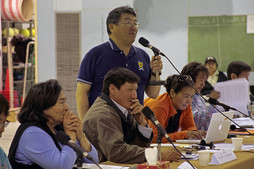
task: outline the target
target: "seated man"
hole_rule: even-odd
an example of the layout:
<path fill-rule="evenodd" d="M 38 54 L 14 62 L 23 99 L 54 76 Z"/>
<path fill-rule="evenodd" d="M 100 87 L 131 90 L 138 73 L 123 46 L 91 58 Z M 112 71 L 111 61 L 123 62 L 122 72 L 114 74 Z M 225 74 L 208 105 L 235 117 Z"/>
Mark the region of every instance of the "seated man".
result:
<path fill-rule="evenodd" d="M 202 94 L 205 95 L 209 95 L 214 89 L 213 87 L 215 83 L 220 82 L 228 80 L 227 79 L 226 75 L 221 71 L 218 70 L 218 64 L 215 57 L 211 56 L 208 56 L 205 61 L 205 66 L 208 70 L 209 75 L 207 80 L 206 80 L 204 88 L 201 91 Z"/>
<path fill-rule="evenodd" d="M 167 82 L 165 86 L 167 91 L 167 92 L 159 96 L 155 99 L 149 98 L 145 99 L 145 103 L 144 105 L 149 107 L 154 113 L 156 118 L 167 132 L 172 141 L 179 139 L 186 139 L 184 138 L 193 139 L 203 139 L 201 138 L 206 135 L 204 131 L 198 131 L 195 124 L 193 117 L 191 108 L 192 98 L 194 96 L 195 92 L 193 88 L 189 85 L 195 86 L 191 78 L 185 80 L 184 78 L 188 76 L 181 77 L 178 75 L 174 75 L 167 78 Z M 154 135 L 153 142 L 157 142 L 157 136 L 158 134 L 157 129 L 149 120 L 149 126 L 153 128 Z M 162 140 L 162 142 L 169 142 L 165 137 Z"/>
<path fill-rule="evenodd" d="M 136 74 L 129 70 L 124 68 L 113 68 L 104 76 L 102 95 L 98 97 L 85 116 L 84 123 L 84 131 L 87 137 L 96 148 L 98 152 L 100 162 L 109 161 L 120 163 L 142 163 L 146 161 L 145 156 L 145 151 L 146 147 L 149 147 L 153 137 L 152 130 L 148 126 L 144 116 L 140 111 L 144 108 L 139 102 L 137 98 L 137 93 L 136 91 L 138 86 L 139 78 Z M 175 149 L 162 149 L 162 159 L 170 161 L 179 161 L 180 155 Z"/>
<path fill-rule="evenodd" d="M 228 66 L 227 71 L 227 75 L 229 80 L 231 80 L 241 78 L 246 78 L 248 80 L 251 71 L 251 67 L 246 63 L 241 61 L 232 61 Z M 254 97 L 250 92 L 250 100 L 253 101 L 254 101 Z"/>

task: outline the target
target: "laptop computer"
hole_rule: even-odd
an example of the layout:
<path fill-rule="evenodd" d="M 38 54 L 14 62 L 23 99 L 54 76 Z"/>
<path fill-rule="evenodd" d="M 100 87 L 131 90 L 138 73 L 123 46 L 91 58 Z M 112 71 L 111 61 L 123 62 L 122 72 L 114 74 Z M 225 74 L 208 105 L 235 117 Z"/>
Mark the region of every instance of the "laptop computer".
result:
<path fill-rule="evenodd" d="M 208 143 L 218 141 L 222 141 L 226 139 L 230 128 L 231 123 L 232 122 L 220 113 L 213 113 L 210 122 L 206 136 L 205 140 L 207 144 Z M 179 139 L 181 140 L 176 140 L 177 143 L 187 143 L 191 144 L 200 143 L 201 140 L 185 139 Z M 221 112 L 231 119 L 233 118 L 234 112 L 235 111 L 230 111 L 226 112 Z"/>

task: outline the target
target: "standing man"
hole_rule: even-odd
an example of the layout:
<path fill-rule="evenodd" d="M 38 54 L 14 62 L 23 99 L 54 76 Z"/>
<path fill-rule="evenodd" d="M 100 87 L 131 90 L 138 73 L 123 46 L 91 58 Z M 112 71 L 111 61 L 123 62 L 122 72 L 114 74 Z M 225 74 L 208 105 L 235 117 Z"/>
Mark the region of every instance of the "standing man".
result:
<path fill-rule="evenodd" d="M 137 97 L 141 104 L 143 104 L 144 96 L 144 91 L 149 97 L 156 98 L 158 95 L 160 90 L 160 86 L 149 86 L 147 82 L 156 80 L 155 75 L 157 71 L 161 73 L 162 67 L 161 56 L 152 57 L 151 63 L 147 53 L 143 50 L 132 45 L 135 40 L 139 26 L 137 20 L 135 11 L 130 6 L 124 6 L 113 9 L 108 15 L 106 23 L 107 25 L 107 30 L 110 40 L 93 48 L 87 53 L 81 63 L 81 64 L 77 81 L 76 100 L 79 117 L 83 120 L 86 113 L 97 97 L 101 95 L 103 79 L 106 73 L 111 69 L 115 67 L 124 67 L 134 72 L 142 79 L 138 85 L 137 93 Z"/>
<path fill-rule="evenodd" d="M 114 68 L 107 73 L 103 82 L 103 92 L 101 97 L 98 97 L 87 113 L 84 119 L 84 132 L 89 140 L 96 148 L 98 152 L 100 162 L 108 161 L 120 163 L 136 164 L 145 162 L 145 151 L 147 147 L 149 147 L 153 137 L 152 129 L 148 126 L 142 111 L 143 107 L 137 98 L 137 93 L 138 83 L 140 79 L 136 74 L 129 70 L 124 68 L 118 67 L 119 68 Z M 174 149 L 166 148 L 162 150 L 162 161 L 176 161 L 180 159 L 180 154 Z"/>

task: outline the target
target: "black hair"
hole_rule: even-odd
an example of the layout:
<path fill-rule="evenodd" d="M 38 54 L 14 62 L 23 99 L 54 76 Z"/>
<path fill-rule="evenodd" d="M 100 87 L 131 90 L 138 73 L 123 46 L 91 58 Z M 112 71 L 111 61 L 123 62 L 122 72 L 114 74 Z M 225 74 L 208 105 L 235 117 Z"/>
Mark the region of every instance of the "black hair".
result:
<path fill-rule="evenodd" d="M 189 87 L 194 86 L 194 82 L 193 82 L 191 77 L 187 75 L 183 76 L 177 75 L 172 75 L 167 78 L 166 83 L 164 86 L 165 87 L 168 94 L 170 94 L 171 89 L 173 89 L 174 90 L 176 94 L 181 91 L 184 87 Z"/>
<path fill-rule="evenodd" d="M 209 72 L 208 74 L 208 69 L 203 65 L 201 63 L 195 62 L 191 62 L 184 66 L 181 72 L 181 75 L 187 75 L 191 76 L 191 77 L 195 84 L 196 82 L 196 78 L 200 72 L 204 72 L 207 76 L 208 78 Z"/>
<path fill-rule="evenodd" d="M 111 32 L 109 28 L 109 24 L 118 24 L 121 18 L 122 14 L 130 14 L 136 17 L 136 12 L 129 6 L 122 6 L 117 8 L 116 8 L 111 11 L 108 15 L 106 22 L 108 36 L 109 35 L 111 34 Z"/>
<path fill-rule="evenodd" d="M 119 67 L 111 69 L 106 75 L 105 75 L 103 83 L 103 93 L 104 93 L 109 96 L 109 85 L 112 84 L 117 87 L 118 91 L 119 90 L 121 86 L 127 82 L 130 83 L 139 83 L 140 79 L 135 73 L 125 68 Z"/>
<path fill-rule="evenodd" d="M 238 76 L 244 71 L 251 71 L 251 67 L 246 63 L 241 61 L 233 61 L 228 65 L 227 72 L 227 76 L 230 81 L 231 79 L 231 74 L 233 73 L 237 75 Z"/>
<path fill-rule="evenodd" d="M 58 99 L 59 96 L 62 90 L 62 88 L 58 82 L 59 81 L 51 79 L 45 82 L 40 83 L 36 84 L 30 88 L 24 102 L 18 115 L 18 119 L 20 123 L 30 122 L 34 122 L 35 121 L 41 123 L 45 123 L 49 120 L 45 117 L 44 112 L 44 110 L 46 110 L 53 106 L 57 103 Z"/>
<path fill-rule="evenodd" d="M 9 114 L 9 107 L 10 109 L 9 103 L 5 97 L 1 94 L 0 95 L 0 114 L 5 113 L 3 114 L 7 117 Z"/>

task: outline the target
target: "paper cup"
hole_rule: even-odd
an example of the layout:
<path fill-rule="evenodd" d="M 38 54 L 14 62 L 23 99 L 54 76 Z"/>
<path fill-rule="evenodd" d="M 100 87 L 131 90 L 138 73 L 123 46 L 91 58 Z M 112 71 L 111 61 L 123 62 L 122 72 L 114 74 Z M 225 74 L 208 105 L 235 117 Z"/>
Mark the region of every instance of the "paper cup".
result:
<path fill-rule="evenodd" d="M 210 158 L 210 152 L 206 150 L 201 150 L 199 151 L 198 152 L 199 159 L 200 165 L 201 166 L 208 166 Z"/>
<path fill-rule="evenodd" d="M 233 149 L 233 150 L 238 151 L 240 151 L 242 146 L 243 138 L 232 138 L 231 141 L 232 139 Z"/>

